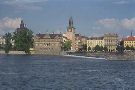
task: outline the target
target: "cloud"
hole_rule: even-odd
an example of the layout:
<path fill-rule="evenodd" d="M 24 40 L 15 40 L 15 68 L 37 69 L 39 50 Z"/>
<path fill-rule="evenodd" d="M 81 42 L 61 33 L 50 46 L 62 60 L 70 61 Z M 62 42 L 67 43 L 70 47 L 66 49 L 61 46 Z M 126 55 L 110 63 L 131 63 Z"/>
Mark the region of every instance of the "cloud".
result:
<path fill-rule="evenodd" d="M 120 5 L 121 4 L 122 5 L 130 3 L 129 1 L 125 0 L 119 0 L 121 1 L 112 2 L 115 4 L 119 4 Z"/>
<path fill-rule="evenodd" d="M 121 19 L 113 18 L 106 18 L 97 20 L 95 24 L 93 25 L 92 30 L 92 31 L 97 33 L 97 34 L 112 33 L 116 33 L 123 36 L 127 36 L 131 31 L 135 32 L 135 17 L 131 18 L 125 18 Z"/>
<path fill-rule="evenodd" d="M 134 18 L 128 19 L 127 18 L 122 20 L 121 19 L 121 24 L 124 28 L 129 29 L 135 29 L 135 16 Z"/>
<path fill-rule="evenodd" d="M 101 25 L 102 25 L 107 28 L 114 28 L 118 26 L 119 24 L 119 20 L 118 20 L 114 18 L 110 18 L 112 19 L 105 18 L 107 19 L 102 19 L 97 22 Z"/>
<path fill-rule="evenodd" d="M 42 6 L 39 4 L 41 4 L 49 0 L 6 0 L 2 2 L 4 3 L 2 4 L 9 5 L 15 7 L 15 9 L 18 9 L 21 10 L 19 9 L 24 10 L 42 10 Z"/>
<path fill-rule="evenodd" d="M 126 18 L 121 20 L 113 18 L 109 19 L 102 19 L 97 21 L 97 23 L 101 26 L 105 28 L 116 29 L 121 29 L 132 30 L 130 29 L 135 30 L 135 17 L 130 19 Z"/>
<path fill-rule="evenodd" d="M 21 20 L 21 18 L 12 18 L 6 17 L 0 20 L 0 32 L 3 32 L 1 33 L 6 32 L 13 30 L 14 30 L 19 27 Z"/>

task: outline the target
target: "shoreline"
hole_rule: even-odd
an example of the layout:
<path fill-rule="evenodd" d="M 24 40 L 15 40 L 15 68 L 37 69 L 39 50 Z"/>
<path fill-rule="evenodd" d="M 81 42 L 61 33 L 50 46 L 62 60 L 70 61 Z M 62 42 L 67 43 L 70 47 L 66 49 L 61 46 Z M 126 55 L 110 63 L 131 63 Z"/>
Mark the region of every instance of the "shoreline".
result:
<path fill-rule="evenodd" d="M 135 52 L 125 52 L 122 54 L 118 54 L 117 52 L 113 53 L 98 52 L 76 52 L 68 53 L 54 54 L 36 54 L 38 53 L 34 54 L 36 53 L 26 54 L 25 53 L 24 51 L 10 51 L 9 54 L 7 54 L 3 51 L 0 51 L 0 55 L 35 55 L 48 56 L 63 56 L 72 57 L 85 58 L 98 59 L 113 60 L 117 61 L 120 60 L 135 60 Z"/>

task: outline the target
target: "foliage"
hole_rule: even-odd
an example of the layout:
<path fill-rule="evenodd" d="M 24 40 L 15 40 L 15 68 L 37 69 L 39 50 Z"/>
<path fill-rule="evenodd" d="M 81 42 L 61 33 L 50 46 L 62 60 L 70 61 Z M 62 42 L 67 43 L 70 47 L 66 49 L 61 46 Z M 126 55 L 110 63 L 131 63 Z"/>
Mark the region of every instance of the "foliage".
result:
<path fill-rule="evenodd" d="M 64 51 L 67 51 L 71 50 L 71 41 L 66 41 L 63 43 L 63 47 Z"/>
<path fill-rule="evenodd" d="M 19 31 L 15 31 L 14 34 L 13 38 L 14 38 L 15 49 L 19 51 L 25 51 L 26 54 L 30 54 L 30 48 L 33 47 L 33 34 L 32 36 L 33 32 L 32 31 L 26 28 L 24 29 L 23 29 Z"/>
<path fill-rule="evenodd" d="M 91 47 L 88 47 L 88 51 L 92 50 L 91 49 Z"/>
<path fill-rule="evenodd" d="M 7 55 L 12 48 L 11 40 L 12 36 L 11 33 L 6 33 L 5 36 L 5 48 L 4 49 L 6 54 L 7 52 Z"/>
<path fill-rule="evenodd" d="M 130 50 L 134 50 L 134 47 L 132 46 L 131 45 Z"/>
<path fill-rule="evenodd" d="M 103 51 L 103 47 L 98 45 L 96 45 L 94 49 L 95 52 L 99 51 Z"/>
<path fill-rule="evenodd" d="M 124 51 L 124 46 L 120 45 L 117 45 L 116 50 L 119 51 L 117 52 L 122 54 Z"/>
<path fill-rule="evenodd" d="M 87 44 L 83 44 L 82 47 L 82 51 L 87 51 Z"/>
<path fill-rule="evenodd" d="M 108 51 L 108 48 L 106 46 L 102 49 L 106 52 Z"/>
<path fill-rule="evenodd" d="M 126 46 L 125 49 L 127 50 L 131 50 L 129 46 Z"/>

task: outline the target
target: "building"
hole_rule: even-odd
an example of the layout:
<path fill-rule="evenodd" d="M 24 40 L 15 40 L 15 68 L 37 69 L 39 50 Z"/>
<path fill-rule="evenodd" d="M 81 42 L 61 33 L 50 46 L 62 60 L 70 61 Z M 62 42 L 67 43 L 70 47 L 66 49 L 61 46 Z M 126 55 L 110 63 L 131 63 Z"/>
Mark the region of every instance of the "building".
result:
<path fill-rule="evenodd" d="M 6 43 L 5 38 L 5 36 L 0 36 L 0 48 L 3 49 L 4 49 Z M 12 38 L 10 42 L 12 44 L 12 48 L 14 45 L 14 40 Z"/>
<path fill-rule="evenodd" d="M 74 25 L 73 24 L 73 20 L 71 16 L 69 20 L 69 25 L 68 25 L 66 34 L 63 35 L 66 37 L 68 37 L 66 38 L 72 42 L 71 47 L 71 51 L 78 51 L 82 46 L 82 45 L 87 43 L 87 37 L 83 36 L 79 35 L 81 34 L 76 34 Z"/>
<path fill-rule="evenodd" d="M 68 40 L 69 39 L 72 43 L 71 44 L 71 49 L 72 51 L 76 51 L 76 47 L 75 36 L 75 28 L 73 24 L 73 20 L 72 17 L 70 17 L 69 22 L 69 24 L 67 28 L 67 33 L 66 31 L 65 38 L 66 36 Z"/>
<path fill-rule="evenodd" d="M 21 20 L 20 27 L 16 29 L 16 33 L 17 32 L 24 30 L 27 30 L 28 28 L 27 29 L 26 24 L 24 24 L 23 20 Z"/>
<path fill-rule="evenodd" d="M 130 36 L 128 37 L 123 39 L 124 47 L 130 46 L 128 47 L 134 47 L 135 49 L 135 36 Z"/>
<path fill-rule="evenodd" d="M 4 36 L 0 36 L 0 45 L 4 45 L 5 44 L 5 40 Z"/>
<path fill-rule="evenodd" d="M 63 39 L 62 38 L 62 34 L 36 34 L 36 36 L 34 38 L 34 46 L 35 54 L 39 54 L 54 55 L 60 55 L 62 50 L 62 45 Z"/>
<path fill-rule="evenodd" d="M 104 47 L 104 37 L 92 37 L 88 39 L 87 42 L 87 51 L 89 51 L 89 47 L 92 49 L 90 50 L 94 50 L 95 46 L 98 45 Z"/>
<path fill-rule="evenodd" d="M 115 34 L 107 33 L 109 34 L 104 34 L 104 46 L 107 47 L 108 51 L 111 52 L 115 52 L 117 47 L 118 41 L 118 36 L 119 35 Z"/>
<path fill-rule="evenodd" d="M 0 49 L 4 48 L 5 43 L 5 39 L 4 36 L 0 36 Z"/>

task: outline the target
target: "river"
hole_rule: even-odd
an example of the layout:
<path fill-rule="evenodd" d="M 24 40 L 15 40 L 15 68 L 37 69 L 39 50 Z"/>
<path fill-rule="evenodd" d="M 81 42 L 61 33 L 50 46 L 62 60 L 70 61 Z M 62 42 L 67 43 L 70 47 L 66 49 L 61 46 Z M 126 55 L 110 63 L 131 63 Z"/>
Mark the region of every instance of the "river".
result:
<path fill-rule="evenodd" d="M 3 55 L 0 55 L 0 90 L 135 90 L 135 61 L 108 61 L 104 59 L 88 58 L 83 57 L 57 56 L 51 56 L 33 55 L 29 56 L 25 55 L 11 55 L 7 56 Z"/>

